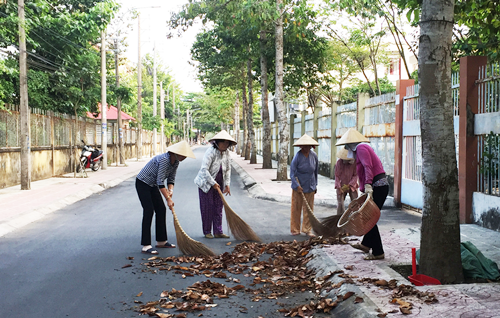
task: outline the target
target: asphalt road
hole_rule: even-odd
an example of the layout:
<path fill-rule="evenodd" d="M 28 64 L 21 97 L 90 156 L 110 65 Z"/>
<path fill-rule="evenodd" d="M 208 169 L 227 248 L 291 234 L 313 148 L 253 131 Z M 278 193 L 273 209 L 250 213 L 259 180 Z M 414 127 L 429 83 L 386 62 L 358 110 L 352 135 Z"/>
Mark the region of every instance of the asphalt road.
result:
<path fill-rule="evenodd" d="M 137 317 L 137 301 L 146 302 L 158 300 L 163 290 L 184 289 L 197 281 L 206 280 L 203 276 L 186 277 L 167 271 L 154 272 L 141 265 L 149 256 L 141 253 L 140 234 L 142 211 L 134 186 L 135 179 L 131 178 L 117 186 L 85 199 L 51 214 L 45 218 L 4 236 L 0 241 L 0 317 L 107 317 Z M 305 240 L 304 236 L 293 237 L 289 235 L 289 204 L 250 199 L 239 177 L 233 170 L 231 181 L 232 196 L 227 197 L 228 203 L 257 233 L 266 242 L 298 239 Z M 205 239 L 202 233 L 199 209 L 198 190 L 193 181 L 199 169 L 206 147 L 194 149 L 197 159 L 187 159 L 179 166 L 174 193 L 175 210 L 183 228 L 193 239 L 203 242 L 217 253 L 230 252 L 238 242 L 233 239 Z M 251 296 L 239 292 L 237 297 L 217 300 L 218 306 L 210 311 L 203 311 L 203 317 L 284 317 L 276 311 L 279 307 L 274 300 L 251 301 Z M 279 301 L 292 307 L 299 303 L 307 302 L 312 295 L 308 293 L 291 295 Z M 167 227 L 169 242 L 176 243 L 171 214 L 167 212 Z M 318 218 L 335 213 L 334 208 L 316 207 Z M 160 256 L 181 255 L 178 249 L 160 249 Z M 247 307 L 248 313 L 240 313 L 240 306 Z M 392 226 L 389 210 L 386 214 L 389 218 L 386 226 Z M 248 279 L 239 274 L 242 284 Z M 228 232 L 224 217 L 223 223 L 224 231 Z M 194 317 L 199 314 L 190 313 L 187 317 Z"/>

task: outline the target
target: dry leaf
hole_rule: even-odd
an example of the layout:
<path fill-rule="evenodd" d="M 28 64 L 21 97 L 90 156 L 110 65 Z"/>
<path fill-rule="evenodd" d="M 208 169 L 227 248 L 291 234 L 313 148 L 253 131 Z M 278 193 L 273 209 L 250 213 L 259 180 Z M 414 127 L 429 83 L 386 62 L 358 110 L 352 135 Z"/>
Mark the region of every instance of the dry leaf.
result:
<path fill-rule="evenodd" d="M 354 295 L 354 292 L 350 291 L 351 292 L 347 292 L 342 298 L 344 301 L 348 299 L 349 298 Z"/>
<path fill-rule="evenodd" d="M 142 290 L 141 292 L 136 295 L 136 297 L 141 297 L 143 294 Z"/>
<path fill-rule="evenodd" d="M 411 314 L 411 309 L 406 307 L 400 307 L 400 310 L 403 314 L 408 315 L 406 314 Z"/>
<path fill-rule="evenodd" d="M 232 243 L 233 242 L 229 242 L 225 244 L 228 246 L 232 244 Z"/>
<path fill-rule="evenodd" d="M 354 303 L 360 303 L 364 302 L 364 299 L 360 297 L 356 297 L 354 301 Z"/>
<path fill-rule="evenodd" d="M 121 267 L 123 268 L 121 269 L 125 268 L 132 267 L 132 264 L 127 264 Z"/>

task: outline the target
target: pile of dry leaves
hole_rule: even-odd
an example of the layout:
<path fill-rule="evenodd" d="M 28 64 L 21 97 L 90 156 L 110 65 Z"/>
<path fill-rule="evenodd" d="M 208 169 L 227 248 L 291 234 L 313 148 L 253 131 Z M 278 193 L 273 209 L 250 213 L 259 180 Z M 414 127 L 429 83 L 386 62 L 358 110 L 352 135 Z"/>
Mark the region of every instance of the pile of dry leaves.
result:
<path fill-rule="evenodd" d="M 214 257 L 207 256 L 193 257 L 187 256 L 162 258 L 156 256 L 149 259 L 144 264 L 149 271 L 171 271 L 184 277 L 191 276 L 205 276 L 208 280 L 198 282 L 190 286 L 184 291 L 174 289 L 162 292 L 159 300 L 140 305 L 139 311 L 143 314 L 165 318 L 172 317 L 181 318 L 186 317 L 185 312 L 199 312 L 215 306 L 214 299 L 221 298 L 227 298 L 240 292 L 244 292 L 252 295 L 252 301 L 258 301 L 262 299 L 278 299 L 289 293 L 310 291 L 315 295 L 317 300 L 289 309 L 282 308 L 278 311 L 289 317 L 312 317 L 314 313 L 322 312 L 327 313 L 336 307 L 338 303 L 351 297 L 355 293 L 349 292 L 334 299 L 320 297 L 320 293 L 324 290 L 329 291 L 335 288 L 339 288 L 343 283 L 357 283 L 352 279 L 357 277 L 348 275 L 341 271 L 334 272 L 318 279 L 314 270 L 308 269 L 306 265 L 310 259 L 309 252 L 313 246 L 328 244 L 347 244 L 338 238 L 332 239 L 325 239 L 317 237 L 302 242 L 294 241 L 286 241 L 267 243 L 244 242 L 235 246 L 232 253 L 227 252 Z M 394 291 L 393 302 L 400 304 L 400 310 L 404 313 L 411 313 L 411 304 L 397 301 L 402 297 L 413 293 L 407 288 L 398 287 L 395 281 L 387 282 L 379 280 L 359 279 L 358 282 L 373 284 L 382 288 L 389 288 Z M 239 279 L 228 277 L 225 271 L 234 275 L 240 274 L 246 277 L 253 277 L 253 281 L 247 286 L 242 285 Z M 221 278 L 236 284 L 233 288 L 209 279 Z M 344 279 L 339 283 L 333 284 L 329 279 L 335 275 Z M 169 309 L 185 313 L 177 314 L 168 313 Z M 362 298 L 356 296 L 355 303 L 363 302 Z M 266 260 L 259 260 L 267 253 Z M 238 311 L 245 312 L 246 308 L 242 307 Z M 429 301 L 436 301 L 432 296 Z M 428 294 L 420 297 L 430 297 Z M 379 317 L 385 317 L 382 312 Z"/>

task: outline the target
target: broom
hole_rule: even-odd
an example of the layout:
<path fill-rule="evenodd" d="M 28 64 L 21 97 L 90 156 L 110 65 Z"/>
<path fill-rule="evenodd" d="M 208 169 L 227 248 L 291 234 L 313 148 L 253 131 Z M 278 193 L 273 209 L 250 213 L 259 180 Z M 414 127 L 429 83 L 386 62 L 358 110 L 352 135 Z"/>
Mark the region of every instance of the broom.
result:
<path fill-rule="evenodd" d="M 226 219 L 228 224 L 229 229 L 236 239 L 240 240 L 261 242 L 262 241 L 259 237 L 251 228 L 247 223 L 240 218 L 238 214 L 233 211 L 226 201 L 223 194 L 218 187 L 218 191 L 223 203 L 226 215 Z"/>
<path fill-rule="evenodd" d="M 172 207 L 172 212 L 174 220 L 174 224 L 178 246 L 182 253 L 189 255 L 197 256 L 198 255 L 202 255 L 215 256 L 214 252 L 202 243 L 190 238 L 187 234 L 182 228 L 179 222 L 175 212 Z"/>
<path fill-rule="evenodd" d="M 339 233 L 338 228 L 336 223 L 334 227 L 329 226 L 331 225 L 325 226 L 325 224 L 321 222 L 317 219 L 308 203 L 305 196 L 303 192 L 301 192 L 303 199 L 304 202 L 307 208 L 306 211 L 307 211 L 307 215 L 308 217 L 313 230 L 317 235 L 325 237 L 336 237 Z M 300 187 L 301 186 L 299 181 L 297 177 L 296 176 L 296 180 Z M 338 219 L 340 217 L 337 217 L 337 221 Z"/>

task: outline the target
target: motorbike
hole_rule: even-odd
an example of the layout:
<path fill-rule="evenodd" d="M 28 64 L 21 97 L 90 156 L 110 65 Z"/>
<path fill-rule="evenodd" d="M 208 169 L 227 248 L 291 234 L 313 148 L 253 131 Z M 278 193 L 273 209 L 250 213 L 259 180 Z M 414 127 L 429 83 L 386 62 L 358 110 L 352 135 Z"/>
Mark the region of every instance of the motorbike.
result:
<path fill-rule="evenodd" d="M 103 151 L 93 147 L 86 145 L 84 141 L 82 140 L 83 145 L 81 154 L 80 159 L 80 164 L 77 168 L 77 173 L 82 169 L 91 168 L 92 171 L 97 171 L 101 168 L 102 164 L 103 156 Z"/>

